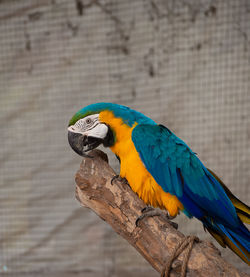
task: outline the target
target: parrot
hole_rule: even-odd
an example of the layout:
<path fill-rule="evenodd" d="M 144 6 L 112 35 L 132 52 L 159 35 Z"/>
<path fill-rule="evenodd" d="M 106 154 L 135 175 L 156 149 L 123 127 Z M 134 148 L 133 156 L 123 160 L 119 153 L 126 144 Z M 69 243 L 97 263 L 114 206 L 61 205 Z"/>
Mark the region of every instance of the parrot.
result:
<path fill-rule="evenodd" d="M 89 105 L 76 112 L 69 122 L 68 127 L 68 140 L 71 147 L 76 153 L 84 157 L 90 157 L 87 153 L 101 145 L 110 148 L 120 162 L 120 170 L 119 177 L 126 179 L 132 190 L 149 206 L 166 210 L 169 217 L 175 218 L 181 211 L 189 218 L 195 217 L 202 222 L 204 229 L 208 231 L 223 248 L 228 247 L 246 263 L 250 266 L 250 232 L 244 224 L 250 224 L 250 207 L 239 200 L 213 171 L 207 168 L 185 142 L 175 135 L 171 130 L 139 112 L 128 107 L 113 103 L 102 102 Z"/>

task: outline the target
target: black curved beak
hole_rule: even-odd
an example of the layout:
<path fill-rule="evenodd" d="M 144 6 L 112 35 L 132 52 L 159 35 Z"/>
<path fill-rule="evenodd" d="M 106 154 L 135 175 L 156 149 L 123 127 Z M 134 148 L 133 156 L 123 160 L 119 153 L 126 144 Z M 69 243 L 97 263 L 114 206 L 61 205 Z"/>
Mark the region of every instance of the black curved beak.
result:
<path fill-rule="evenodd" d="M 76 133 L 69 131 L 68 132 L 68 140 L 71 147 L 75 152 L 81 156 L 86 157 L 92 157 L 88 155 L 85 153 L 91 150 L 94 149 L 100 145 L 103 141 L 102 139 L 88 136 L 80 134 L 81 133 Z"/>

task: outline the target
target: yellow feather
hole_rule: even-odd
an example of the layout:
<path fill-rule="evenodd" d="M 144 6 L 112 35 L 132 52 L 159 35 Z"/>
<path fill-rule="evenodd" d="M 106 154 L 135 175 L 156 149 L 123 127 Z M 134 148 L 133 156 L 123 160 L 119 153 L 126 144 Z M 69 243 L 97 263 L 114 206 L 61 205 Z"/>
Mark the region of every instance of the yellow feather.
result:
<path fill-rule="evenodd" d="M 250 253 L 238 242 L 237 242 L 240 248 L 239 250 L 235 245 L 228 237 L 224 236 L 223 238 L 225 241 L 228 247 L 235 253 L 246 263 L 249 265 L 250 265 Z M 242 254 L 244 253 L 247 257 L 246 257 Z M 240 250 L 241 248 L 242 252 Z"/>
<path fill-rule="evenodd" d="M 250 261 L 250 255 L 248 251 L 237 241 L 237 243 L 240 248 L 240 249 L 235 246 L 235 245 L 227 236 L 217 233 L 211 229 L 207 228 L 207 229 L 211 235 L 215 238 L 220 245 L 225 248 L 227 246 L 236 254 L 245 262 L 249 265 L 250 265 L 249 259 Z M 241 248 L 242 252 L 240 250 Z"/>

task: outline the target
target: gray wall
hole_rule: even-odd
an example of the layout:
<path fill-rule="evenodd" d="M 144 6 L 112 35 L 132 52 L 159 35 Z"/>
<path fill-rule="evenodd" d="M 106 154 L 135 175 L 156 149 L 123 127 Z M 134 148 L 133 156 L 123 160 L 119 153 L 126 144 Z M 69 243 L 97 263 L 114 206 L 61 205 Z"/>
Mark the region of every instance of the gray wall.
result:
<path fill-rule="evenodd" d="M 68 120 L 79 109 L 88 104 L 101 101 L 115 102 L 135 108 L 170 128 L 190 145 L 208 167 L 215 171 L 238 197 L 249 204 L 250 157 L 250 1 L 229 1 L 155 0 L 83 1 L 77 6 L 75 1 L 59 0 L 12 0 L 0 1 L 0 141 L 0 275 L 4 272 L 23 275 L 27 274 L 53 276 L 62 272 L 67 276 L 82 274 L 86 276 L 158 276 L 144 260 L 104 222 L 89 210 L 80 207 L 74 196 L 74 175 L 82 158 L 74 154 L 67 143 L 66 130 Z M 177 220 L 182 231 L 187 234 L 197 234 L 202 238 L 213 239 L 205 234 L 199 222 L 180 216 Z M 227 249 L 222 255 L 242 270 L 249 271 L 247 266 Z M 111 163 L 118 171 L 118 167 L 111 155 Z"/>

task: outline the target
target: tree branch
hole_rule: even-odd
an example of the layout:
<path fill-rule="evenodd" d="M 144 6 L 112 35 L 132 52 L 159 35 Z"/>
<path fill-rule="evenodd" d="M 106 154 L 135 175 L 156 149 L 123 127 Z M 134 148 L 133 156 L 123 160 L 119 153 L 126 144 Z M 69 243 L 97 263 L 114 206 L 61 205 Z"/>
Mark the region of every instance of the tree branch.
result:
<path fill-rule="evenodd" d="M 94 158 L 84 158 L 76 175 L 76 197 L 82 205 L 89 208 L 105 221 L 112 226 L 115 231 L 129 242 L 158 272 L 162 271 L 172 251 L 179 241 L 183 239 L 184 235 L 172 227 L 164 217 L 160 216 L 144 219 L 139 223 L 139 227 L 135 227 L 135 222 L 145 205 L 127 184 L 123 184 L 121 181 L 117 180 L 111 186 L 111 180 L 115 173 L 112 168 L 108 165 L 108 160 L 106 154 L 99 150 L 94 150 L 89 154 Z M 250 276 L 240 272 L 234 267 L 222 258 L 219 251 L 212 243 L 206 241 L 202 241 L 194 244 L 188 263 L 187 272 L 187 276 L 202 276 L 206 277 L 211 276 L 215 277 L 220 276 Z M 180 276 L 181 265 L 185 254 L 181 253 L 179 257 L 173 263 L 170 276 Z"/>

